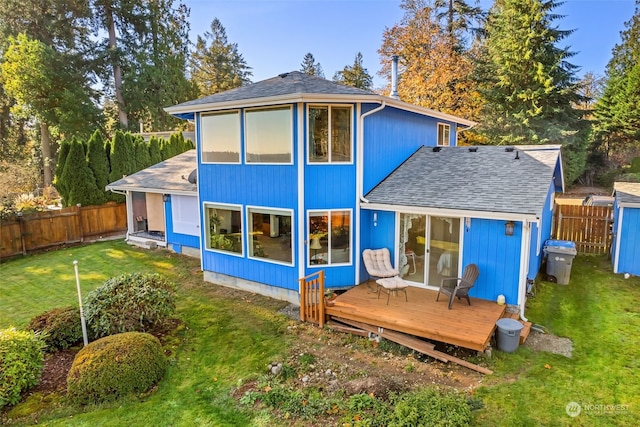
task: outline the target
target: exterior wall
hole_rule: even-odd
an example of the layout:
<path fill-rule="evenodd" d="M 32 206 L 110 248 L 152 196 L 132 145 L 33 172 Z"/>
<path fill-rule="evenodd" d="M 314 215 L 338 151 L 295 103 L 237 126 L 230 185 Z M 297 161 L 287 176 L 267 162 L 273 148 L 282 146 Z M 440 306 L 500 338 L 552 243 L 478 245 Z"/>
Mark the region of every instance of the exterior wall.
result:
<path fill-rule="evenodd" d="M 205 271 L 213 273 L 204 276 L 214 278 L 216 274 L 239 278 L 244 280 L 298 291 L 298 260 L 294 255 L 292 267 L 248 258 L 246 235 L 247 227 L 246 206 L 288 209 L 293 210 L 292 227 L 292 242 L 294 254 L 298 252 L 297 219 L 298 176 L 297 165 L 244 164 L 244 155 L 242 164 L 202 164 L 200 145 L 198 143 L 198 183 L 201 212 L 202 266 Z M 242 210 L 243 256 L 208 250 L 205 244 L 206 221 L 204 207 L 206 202 L 239 205 Z M 298 123 L 297 105 L 293 105 L 293 160 L 297 159 L 298 147 L 297 143 Z M 197 142 L 201 139 L 200 128 L 197 124 Z M 244 153 L 244 141 L 241 141 L 241 153 Z M 200 115 L 196 113 L 196 122 L 199 123 Z M 241 129 L 243 129 L 243 117 L 241 113 Z"/>
<path fill-rule="evenodd" d="M 193 256 L 194 251 L 185 250 L 185 248 L 189 248 L 196 249 L 200 248 L 200 237 L 174 232 L 171 199 L 169 199 L 164 205 L 166 224 L 165 240 L 166 240 L 168 246 L 176 253 L 183 253 L 183 251 L 190 256 Z"/>
<path fill-rule="evenodd" d="M 368 249 L 377 249 L 385 247 L 390 250 L 392 263 L 395 268 L 395 248 L 396 244 L 395 225 L 396 212 L 390 211 L 374 211 L 366 209 L 362 210 L 361 225 L 361 251 Z M 363 282 L 369 278 L 362 262 L 360 266 L 360 280 Z M 376 218 L 374 223 L 374 213 Z"/>
<path fill-rule="evenodd" d="M 637 237 L 640 235 L 640 208 L 635 208 L 625 207 L 620 210 L 622 219 L 620 233 L 617 237 L 619 240 L 619 247 L 617 263 L 617 273 L 627 273 L 640 276 L 640 243 Z"/>
<path fill-rule="evenodd" d="M 613 234 L 611 249 L 611 256 L 612 264 L 614 269 L 614 273 L 618 273 L 617 265 L 617 261 L 619 257 L 618 252 L 618 246 L 617 242 L 619 238 L 618 234 L 619 232 L 619 218 L 620 208 L 616 199 L 613 206 L 613 222 L 612 226 Z"/>
<path fill-rule="evenodd" d="M 472 263 L 477 264 L 480 272 L 477 282 L 470 292 L 473 297 L 495 301 L 500 294 L 505 295 L 507 304 L 518 305 L 518 290 L 522 232 L 522 222 L 515 222 L 514 236 L 505 236 L 504 231 L 504 221 L 472 218 L 470 228 L 465 228 L 463 254 L 463 266 Z"/>
<path fill-rule="evenodd" d="M 415 152 L 421 146 L 435 146 L 437 142 L 437 123 L 447 123 L 445 121 L 390 107 L 386 107 L 380 111 L 364 118 L 364 151 L 363 155 L 364 161 L 364 195 L 368 192 Z M 451 127 L 451 145 L 455 146 L 456 123 L 449 123 Z M 363 114 L 379 105 L 373 105 L 363 106 Z"/>
<path fill-rule="evenodd" d="M 553 208 L 555 193 L 555 185 L 551 183 L 542 213 L 540 224 L 540 230 L 538 230 L 538 226 L 534 223 L 531 229 L 531 242 L 529 260 L 529 267 L 527 277 L 528 279 L 533 280 L 537 277 L 544 258 L 544 254 L 543 249 L 545 241 L 551 237 L 551 233 L 553 217 Z"/>

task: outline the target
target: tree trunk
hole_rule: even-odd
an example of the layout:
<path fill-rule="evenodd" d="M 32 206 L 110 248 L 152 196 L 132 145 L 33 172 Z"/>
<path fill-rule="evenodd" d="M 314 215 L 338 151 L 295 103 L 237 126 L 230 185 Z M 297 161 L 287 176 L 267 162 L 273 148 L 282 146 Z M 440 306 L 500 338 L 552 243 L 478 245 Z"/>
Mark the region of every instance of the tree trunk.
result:
<path fill-rule="evenodd" d="M 53 168 L 52 164 L 53 162 L 51 146 L 51 137 L 47 123 L 42 122 L 40 123 L 41 139 L 41 149 L 43 161 L 43 182 L 44 188 L 51 186 L 53 181 Z"/>
<path fill-rule="evenodd" d="M 128 129 L 128 117 L 124 107 L 125 106 L 124 99 L 122 95 L 122 74 L 117 51 L 117 41 L 115 31 L 115 23 L 113 17 L 113 10 L 107 5 L 105 8 L 105 12 L 107 21 L 109 37 L 109 50 L 111 54 L 111 61 L 113 69 L 114 79 L 114 86 L 116 99 L 118 110 L 119 121 L 123 129 Z"/>

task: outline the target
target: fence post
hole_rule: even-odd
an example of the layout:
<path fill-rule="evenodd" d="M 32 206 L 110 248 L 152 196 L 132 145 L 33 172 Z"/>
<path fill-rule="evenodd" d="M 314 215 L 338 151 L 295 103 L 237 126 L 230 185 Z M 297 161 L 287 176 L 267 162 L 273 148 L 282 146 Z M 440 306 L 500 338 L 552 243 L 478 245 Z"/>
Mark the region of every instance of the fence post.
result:
<path fill-rule="evenodd" d="M 17 212 L 17 217 L 19 225 L 19 229 L 21 242 L 22 251 L 22 255 L 25 256 L 27 255 L 26 246 L 24 227 L 23 216 L 22 212 Z"/>
<path fill-rule="evenodd" d="M 78 221 L 80 232 L 80 242 L 84 242 L 84 233 L 82 217 L 81 204 L 78 203 L 76 206 L 77 210 Z"/>

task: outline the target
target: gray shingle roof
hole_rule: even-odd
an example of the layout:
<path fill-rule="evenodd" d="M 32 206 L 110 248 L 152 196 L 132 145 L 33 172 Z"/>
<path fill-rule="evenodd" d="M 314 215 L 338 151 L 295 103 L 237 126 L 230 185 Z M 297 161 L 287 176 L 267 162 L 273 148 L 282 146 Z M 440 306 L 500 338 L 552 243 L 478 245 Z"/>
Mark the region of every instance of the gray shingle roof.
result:
<path fill-rule="evenodd" d="M 182 103 L 169 108 L 169 110 L 178 109 L 182 107 L 195 106 L 216 103 L 238 101 L 298 94 L 353 95 L 364 96 L 369 95 L 375 98 L 377 95 L 371 92 L 337 83 L 313 76 L 297 71 L 292 71 L 275 77 L 223 92 L 218 93 Z"/>
<path fill-rule="evenodd" d="M 514 152 L 507 152 L 503 146 L 478 146 L 476 152 L 469 151 L 469 147 L 442 147 L 439 152 L 435 152 L 432 147 L 422 147 L 364 197 L 372 203 L 417 207 L 534 215 L 541 215 L 560 154 L 559 146 L 549 146 L 543 147 L 523 146 L 515 147 Z M 519 159 L 515 159 L 517 152 Z"/>
<path fill-rule="evenodd" d="M 619 202 L 624 203 L 640 203 L 640 183 L 616 182 L 614 185 L 614 190 L 616 198 Z"/>
<path fill-rule="evenodd" d="M 186 179 L 193 170 L 197 168 L 196 150 L 192 149 L 183 153 L 109 184 L 107 189 L 156 192 L 169 193 L 190 193 L 197 194 L 197 188 L 196 184 L 192 184 Z"/>

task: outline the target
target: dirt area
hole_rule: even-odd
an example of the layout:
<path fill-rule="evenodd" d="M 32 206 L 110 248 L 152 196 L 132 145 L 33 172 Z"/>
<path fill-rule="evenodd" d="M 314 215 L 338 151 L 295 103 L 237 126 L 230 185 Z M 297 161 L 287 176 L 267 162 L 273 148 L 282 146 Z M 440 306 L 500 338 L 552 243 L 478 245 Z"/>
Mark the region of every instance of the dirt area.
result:
<path fill-rule="evenodd" d="M 573 348 L 573 343 L 569 338 L 559 337 L 549 334 L 545 334 L 535 331 L 531 331 L 524 345 L 525 346 L 537 351 L 544 351 L 562 355 L 571 359 Z"/>

